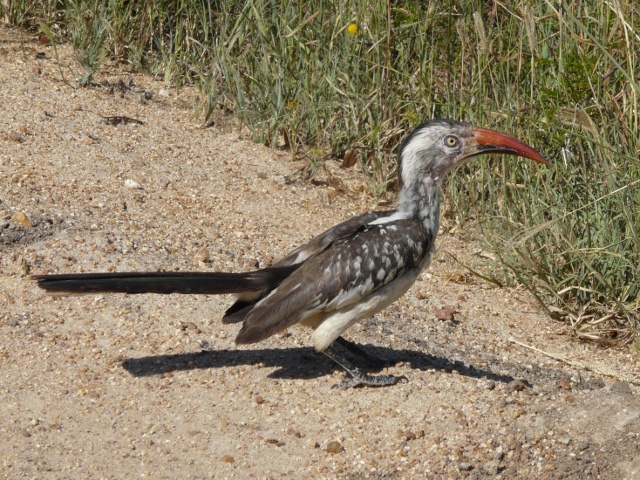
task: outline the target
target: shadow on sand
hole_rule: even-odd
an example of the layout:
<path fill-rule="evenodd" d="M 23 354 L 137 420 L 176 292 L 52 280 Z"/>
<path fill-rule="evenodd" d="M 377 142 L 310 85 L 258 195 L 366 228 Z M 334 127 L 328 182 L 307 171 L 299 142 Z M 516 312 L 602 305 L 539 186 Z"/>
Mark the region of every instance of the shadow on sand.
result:
<path fill-rule="evenodd" d="M 213 351 L 205 350 L 199 352 L 168 355 L 149 356 L 124 360 L 123 366 L 128 372 L 137 377 L 152 376 L 174 371 L 261 364 L 267 367 L 278 367 L 268 376 L 272 378 L 295 379 L 307 379 L 321 377 L 341 368 L 323 355 L 316 353 L 311 347 L 297 347 L 280 349 L 224 350 Z M 430 355 L 418 350 L 403 349 L 397 350 L 371 345 L 363 346 L 368 353 L 384 360 L 390 365 L 402 362 L 413 369 L 422 370 L 434 369 L 449 373 L 456 371 L 461 375 L 476 378 L 484 378 L 498 382 L 507 383 L 513 381 L 515 377 L 495 373 L 490 370 L 484 370 L 442 357 Z M 379 371 L 379 369 L 367 368 L 368 371 Z"/>

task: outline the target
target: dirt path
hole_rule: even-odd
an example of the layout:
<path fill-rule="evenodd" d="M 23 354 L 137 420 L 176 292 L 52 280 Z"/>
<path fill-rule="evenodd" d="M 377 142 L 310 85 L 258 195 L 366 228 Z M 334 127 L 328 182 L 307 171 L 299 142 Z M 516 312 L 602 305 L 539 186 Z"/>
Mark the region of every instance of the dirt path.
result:
<path fill-rule="evenodd" d="M 328 226 L 375 206 L 367 195 L 338 193 L 332 186 L 287 181 L 302 165 L 247 140 L 234 129 L 200 128 L 193 114 L 198 92 L 168 90 L 158 81 L 129 72 L 126 65 L 106 65 L 96 80 L 112 86 L 73 89 L 62 81 L 52 49 L 17 31 L 0 28 L 0 357 L 0 476 L 6 478 L 459 478 L 640 479 L 640 387 L 561 362 L 511 342 L 510 338 L 606 371 L 632 376 L 640 367 L 629 354 L 578 343 L 563 326 L 542 315 L 524 291 L 491 288 L 470 278 L 445 252 L 469 259 L 476 248 L 454 236 L 441 235 L 437 260 L 403 299 L 376 317 L 349 330 L 350 337 L 377 355 L 399 359 L 388 372 L 408 376 L 409 382 L 389 388 L 343 391 L 330 388 L 345 375 L 310 349 L 308 331 L 297 328 L 254 346 L 235 349 L 233 341 L 238 326 L 218 322 L 230 298 L 192 296 L 115 295 L 57 298 L 46 297 L 28 277 L 28 273 L 171 269 L 236 270 L 266 265 Z M 72 51 L 60 48 L 64 75 L 71 78 Z M 438 319 L 441 306 L 454 306 L 454 319 Z M 358 181 L 357 172 L 339 172 L 348 181 Z M 144 122 L 109 121 L 119 115 Z"/>

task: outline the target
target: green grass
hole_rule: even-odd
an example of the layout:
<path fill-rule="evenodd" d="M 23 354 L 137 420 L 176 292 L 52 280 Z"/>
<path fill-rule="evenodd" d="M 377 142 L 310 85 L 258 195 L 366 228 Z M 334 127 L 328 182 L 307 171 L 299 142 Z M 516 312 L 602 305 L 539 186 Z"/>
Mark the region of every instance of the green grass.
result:
<path fill-rule="evenodd" d="M 616 2 L 520 1 L 513 5 L 469 0 L 447 2 L 358 0 L 352 2 L 272 0 L 162 1 L 95 0 L 57 1 L 25 0 L 11 3 L 10 19 L 29 29 L 44 21 L 52 35 L 72 41 L 84 71 L 77 82 L 88 83 L 107 55 L 132 62 L 137 68 L 161 76 L 174 87 L 195 83 L 206 97 L 205 116 L 224 105 L 250 128 L 256 140 L 273 146 L 284 143 L 316 167 L 328 153 L 353 145 L 371 148 L 356 150 L 375 196 L 383 193 L 395 173 L 394 147 L 415 124 L 432 117 L 456 117 L 508 132 L 536 145 L 553 163 L 541 169 L 512 158 L 486 159 L 460 169 L 445 183 L 446 196 L 461 223 L 471 217 L 480 218 L 488 243 L 499 259 L 500 282 L 518 282 L 530 289 L 550 312 L 570 321 L 580 337 L 602 340 L 629 340 L 640 323 L 640 178 L 638 97 L 640 93 L 640 6 L 631 0 Z"/>

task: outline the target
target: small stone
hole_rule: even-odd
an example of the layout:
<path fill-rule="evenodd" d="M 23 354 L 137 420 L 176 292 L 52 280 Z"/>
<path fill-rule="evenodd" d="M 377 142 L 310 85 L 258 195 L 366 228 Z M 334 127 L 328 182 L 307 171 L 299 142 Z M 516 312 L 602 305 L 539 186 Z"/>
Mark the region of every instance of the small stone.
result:
<path fill-rule="evenodd" d="M 597 379 L 588 380 L 590 381 L 586 382 L 586 387 L 592 390 L 597 390 L 605 387 L 605 385 L 604 381 L 600 378 L 595 378 Z"/>
<path fill-rule="evenodd" d="M 186 328 L 196 334 L 200 334 L 201 332 L 201 331 L 197 325 L 194 322 L 190 321 L 186 323 Z"/>
<path fill-rule="evenodd" d="M 227 463 L 233 463 L 235 460 L 233 456 L 227 455 L 223 455 L 225 456 L 221 457 L 221 461 Z"/>
<path fill-rule="evenodd" d="M 571 390 L 571 383 L 569 378 L 565 376 L 559 380 L 559 386 L 565 390 Z"/>
<path fill-rule="evenodd" d="M 258 394 L 254 397 L 254 401 L 258 404 L 260 404 L 264 403 L 265 400 L 263 396 Z"/>
<path fill-rule="evenodd" d="M 327 453 L 336 454 L 343 452 L 345 450 L 343 446 L 342 446 L 340 442 L 334 440 L 329 442 L 325 450 Z"/>
<path fill-rule="evenodd" d="M 414 440 L 418 437 L 417 436 L 416 434 L 409 430 L 398 430 L 397 435 L 399 439 L 407 441 Z"/>
<path fill-rule="evenodd" d="M 196 260 L 201 263 L 211 263 L 211 255 L 208 249 L 203 247 L 204 248 L 200 249 L 196 256 Z"/>
<path fill-rule="evenodd" d="M 24 278 L 25 277 L 30 274 L 30 266 L 26 260 L 22 257 L 20 259 L 20 266 L 21 274 Z"/>
<path fill-rule="evenodd" d="M 124 183 L 127 188 L 134 189 L 143 189 L 142 185 L 138 182 L 134 180 L 130 179 L 126 179 Z"/>
<path fill-rule="evenodd" d="M 23 212 L 15 212 L 11 217 L 13 221 L 25 228 L 32 228 L 33 224 Z"/>
<path fill-rule="evenodd" d="M 577 448 L 582 451 L 587 449 L 591 446 L 590 445 L 588 441 L 582 441 L 578 443 Z"/>
<path fill-rule="evenodd" d="M 435 313 L 435 316 L 437 320 L 446 321 L 453 321 L 454 319 L 455 308 L 451 306 L 444 306 L 444 307 L 437 309 Z"/>
<path fill-rule="evenodd" d="M 521 380 L 514 380 L 508 384 L 506 388 L 508 392 L 520 391 L 524 390 L 526 387 L 525 383 Z"/>
<path fill-rule="evenodd" d="M 632 393 L 631 389 L 628 383 L 623 381 L 619 381 L 614 383 L 611 385 L 611 390 L 612 392 L 620 394 L 629 395 Z"/>

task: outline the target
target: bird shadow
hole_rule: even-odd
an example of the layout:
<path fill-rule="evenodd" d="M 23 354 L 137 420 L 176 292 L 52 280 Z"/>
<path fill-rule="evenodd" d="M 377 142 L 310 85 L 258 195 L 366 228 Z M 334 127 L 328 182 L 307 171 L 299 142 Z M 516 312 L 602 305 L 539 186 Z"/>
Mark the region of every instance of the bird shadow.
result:
<path fill-rule="evenodd" d="M 311 347 L 294 347 L 296 348 L 276 349 L 270 348 L 246 350 L 205 350 L 198 352 L 128 358 L 123 361 L 123 368 L 136 377 L 145 377 L 177 371 L 229 367 L 243 365 L 259 365 L 278 368 L 267 377 L 283 379 L 309 379 L 324 376 L 341 368 L 325 356 L 317 353 Z M 431 355 L 419 350 L 403 349 L 397 350 L 378 346 L 366 345 L 366 351 L 374 356 L 385 360 L 386 364 L 390 366 L 401 362 L 415 370 L 424 370 L 434 369 L 448 373 L 453 373 L 474 378 L 484 378 L 502 383 L 514 382 L 514 377 L 475 367 L 459 361 L 452 361 L 444 357 Z M 381 369 L 368 367 L 367 371 L 378 371 Z"/>

